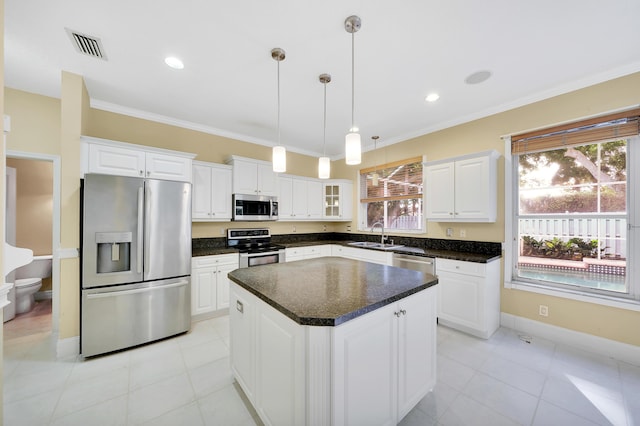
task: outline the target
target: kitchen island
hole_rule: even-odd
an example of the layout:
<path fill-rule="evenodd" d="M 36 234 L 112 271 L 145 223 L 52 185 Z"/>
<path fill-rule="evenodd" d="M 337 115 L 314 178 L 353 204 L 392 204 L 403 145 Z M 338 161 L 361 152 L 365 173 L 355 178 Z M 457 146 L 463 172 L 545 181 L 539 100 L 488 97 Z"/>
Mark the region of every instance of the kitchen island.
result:
<path fill-rule="evenodd" d="M 431 275 L 405 269 L 336 257 L 314 259 L 234 270 L 228 275 L 231 281 L 230 314 L 231 367 L 236 379 L 266 425 L 308 425 L 397 424 L 435 385 L 436 308 L 435 304 L 437 279 Z"/>

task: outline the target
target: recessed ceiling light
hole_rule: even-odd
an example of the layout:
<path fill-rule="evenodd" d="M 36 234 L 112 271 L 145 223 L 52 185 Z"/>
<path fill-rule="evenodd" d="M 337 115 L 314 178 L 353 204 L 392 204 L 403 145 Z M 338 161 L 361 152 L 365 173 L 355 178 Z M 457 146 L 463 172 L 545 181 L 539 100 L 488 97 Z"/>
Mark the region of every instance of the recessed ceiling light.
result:
<path fill-rule="evenodd" d="M 434 102 L 438 100 L 439 99 L 439 95 L 436 93 L 432 93 L 428 95 L 427 95 L 425 99 L 428 102 Z"/>
<path fill-rule="evenodd" d="M 165 63 L 170 67 L 176 69 L 182 69 L 185 67 L 184 66 L 183 62 L 179 59 L 175 57 L 166 57 L 165 59 Z"/>
<path fill-rule="evenodd" d="M 486 70 L 481 70 L 483 71 L 478 71 L 473 73 L 470 75 L 465 79 L 465 83 L 470 85 L 474 84 L 478 84 L 483 82 L 489 79 L 492 75 L 490 71 Z"/>

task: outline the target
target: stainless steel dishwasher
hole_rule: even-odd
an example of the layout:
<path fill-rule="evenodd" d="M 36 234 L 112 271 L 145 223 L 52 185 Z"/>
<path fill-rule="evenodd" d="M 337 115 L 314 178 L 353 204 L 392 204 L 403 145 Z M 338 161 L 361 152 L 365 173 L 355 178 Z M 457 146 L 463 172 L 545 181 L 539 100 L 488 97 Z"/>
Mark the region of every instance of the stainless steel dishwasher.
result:
<path fill-rule="evenodd" d="M 435 258 L 397 253 L 393 253 L 393 266 L 414 270 L 434 275 L 436 274 L 435 269 Z"/>

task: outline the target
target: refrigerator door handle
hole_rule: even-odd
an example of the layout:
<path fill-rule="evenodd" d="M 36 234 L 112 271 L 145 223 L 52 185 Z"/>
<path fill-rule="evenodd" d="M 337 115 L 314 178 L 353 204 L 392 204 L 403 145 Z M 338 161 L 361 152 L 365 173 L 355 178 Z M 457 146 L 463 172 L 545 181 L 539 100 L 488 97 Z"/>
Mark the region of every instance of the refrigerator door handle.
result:
<path fill-rule="evenodd" d="M 180 280 L 179 282 L 171 284 L 161 286 L 147 287 L 135 289 L 126 290 L 118 291 L 112 291 L 101 293 L 97 293 L 87 294 L 87 299 L 93 299 L 111 297 L 147 292 L 159 290 L 165 290 L 171 288 L 184 286 L 190 283 L 186 280 Z"/>
<path fill-rule="evenodd" d="M 137 273 L 142 273 L 143 251 L 143 236 L 144 226 L 143 222 L 144 208 L 144 187 L 138 187 L 138 197 L 137 202 L 138 206 L 137 217 L 138 215 L 137 222 Z"/>

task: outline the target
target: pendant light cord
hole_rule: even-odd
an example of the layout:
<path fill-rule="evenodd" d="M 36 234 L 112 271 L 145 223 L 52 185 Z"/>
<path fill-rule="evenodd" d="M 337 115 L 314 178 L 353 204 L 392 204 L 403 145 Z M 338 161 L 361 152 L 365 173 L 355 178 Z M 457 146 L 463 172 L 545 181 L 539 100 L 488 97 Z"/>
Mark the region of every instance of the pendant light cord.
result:
<path fill-rule="evenodd" d="M 354 132 L 355 123 L 354 116 L 355 94 L 355 69 L 354 71 L 355 65 L 355 32 L 351 32 L 352 38 L 352 112 L 352 126 L 350 130 L 350 132 Z"/>
<path fill-rule="evenodd" d="M 277 116 L 278 138 L 278 145 L 280 145 L 280 61 L 277 61 Z"/>
<path fill-rule="evenodd" d="M 327 83 L 325 82 L 323 83 L 324 87 L 324 101 L 323 122 L 323 157 L 326 157 L 326 114 L 327 108 L 326 95 Z"/>

